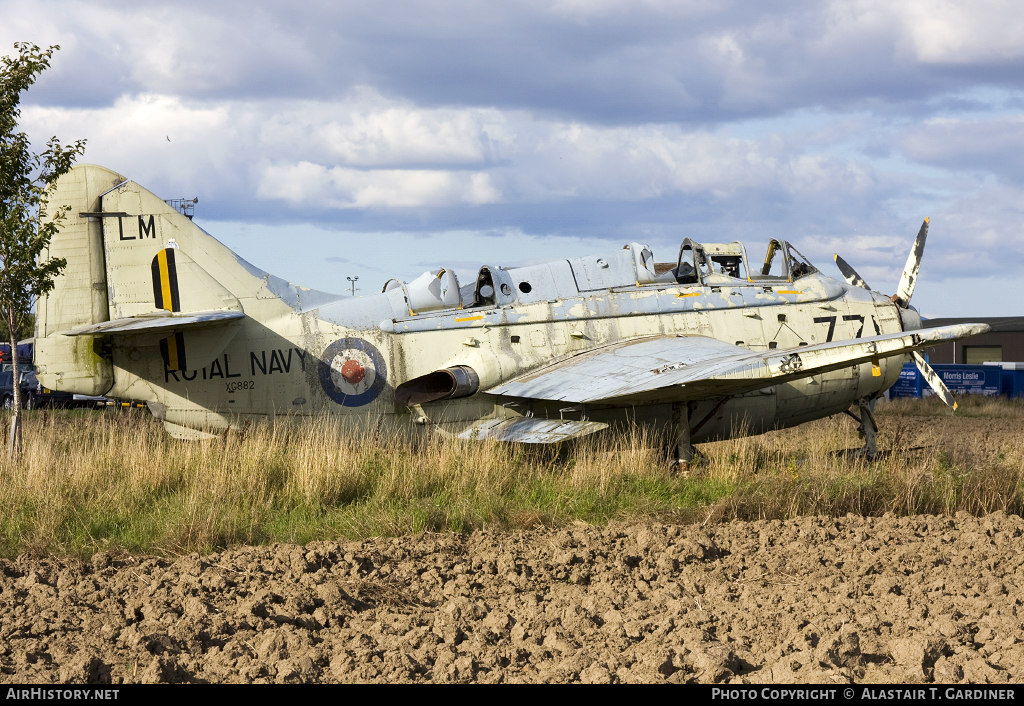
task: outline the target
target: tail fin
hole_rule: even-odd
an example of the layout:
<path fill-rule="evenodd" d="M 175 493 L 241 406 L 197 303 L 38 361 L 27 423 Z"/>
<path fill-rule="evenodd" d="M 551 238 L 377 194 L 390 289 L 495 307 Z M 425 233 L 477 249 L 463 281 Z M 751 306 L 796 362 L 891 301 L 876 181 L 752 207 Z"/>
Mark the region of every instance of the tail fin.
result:
<path fill-rule="evenodd" d="M 66 224 L 52 240 L 49 255 L 67 258 L 68 265 L 52 292 L 38 304 L 36 360 L 44 386 L 85 394 L 106 394 L 113 387 L 119 346 L 158 346 L 170 369 L 201 366 L 218 355 L 236 333 L 247 311 L 265 321 L 291 314 L 325 295 L 293 286 L 251 266 L 156 195 L 109 170 L 92 165 L 78 165 L 58 181 L 52 207 L 71 206 Z"/>

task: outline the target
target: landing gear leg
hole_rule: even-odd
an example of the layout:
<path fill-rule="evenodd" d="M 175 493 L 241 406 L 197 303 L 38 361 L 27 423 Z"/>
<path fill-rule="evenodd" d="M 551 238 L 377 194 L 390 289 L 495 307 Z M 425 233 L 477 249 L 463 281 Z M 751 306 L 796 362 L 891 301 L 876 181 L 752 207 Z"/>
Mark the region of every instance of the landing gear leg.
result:
<path fill-rule="evenodd" d="M 691 435 L 689 421 L 689 411 L 687 403 L 676 403 L 672 405 L 673 435 L 673 442 L 670 456 L 671 462 L 670 468 L 673 474 L 686 475 L 689 471 L 690 464 L 696 452 L 690 442 Z"/>
<path fill-rule="evenodd" d="M 864 446 L 857 452 L 856 456 L 862 456 L 870 460 L 874 460 L 878 454 L 876 440 L 878 428 L 873 415 L 873 411 L 876 399 L 861 398 L 856 401 L 861 412 L 860 421 L 861 422 L 858 432 L 864 437 Z"/>

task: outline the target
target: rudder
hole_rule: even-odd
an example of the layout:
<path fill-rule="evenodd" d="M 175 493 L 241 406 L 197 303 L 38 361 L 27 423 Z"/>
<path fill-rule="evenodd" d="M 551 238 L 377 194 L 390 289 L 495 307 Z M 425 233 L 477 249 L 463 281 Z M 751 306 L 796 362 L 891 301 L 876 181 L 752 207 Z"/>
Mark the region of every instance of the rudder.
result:
<path fill-rule="evenodd" d="M 54 288 L 37 302 L 35 356 L 38 364 L 40 382 L 48 387 L 86 395 L 103 395 L 113 384 L 113 370 L 111 362 L 103 349 L 104 339 L 99 336 L 67 337 L 61 333 L 75 327 L 103 322 L 109 318 L 101 217 L 80 217 L 80 213 L 95 213 L 100 211 L 101 196 L 112 188 L 126 181 L 124 177 L 106 168 L 86 164 L 77 166 L 58 180 L 49 202 L 50 213 L 64 206 L 71 207 L 64 224 L 52 239 L 43 258 L 64 257 L 68 263 L 62 274 L 55 279 Z"/>

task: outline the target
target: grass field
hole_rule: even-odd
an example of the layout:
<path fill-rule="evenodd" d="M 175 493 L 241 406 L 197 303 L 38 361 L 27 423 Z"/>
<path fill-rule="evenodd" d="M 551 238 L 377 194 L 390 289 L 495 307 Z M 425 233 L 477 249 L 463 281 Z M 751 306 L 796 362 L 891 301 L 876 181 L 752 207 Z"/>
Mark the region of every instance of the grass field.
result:
<path fill-rule="evenodd" d="M 97 550 L 166 554 L 204 552 L 239 544 L 398 535 L 423 531 L 469 531 L 476 528 L 514 529 L 648 517 L 681 522 L 714 522 L 733 519 L 786 518 L 803 514 L 884 514 L 1021 512 L 1024 465 L 1024 404 L 997 399 L 968 398 L 954 416 L 936 400 L 901 401 L 878 406 L 880 459 L 870 463 L 844 452 L 860 445 L 853 420 L 842 415 L 788 430 L 700 446 L 701 457 L 686 478 L 670 476 L 658 442 L 639 433 L 591 437 L 574 446 L 559 449 L 435 440 L 420 445 L 346 434 L 330 419 L 297 426 L 257 425 L 210 442 L 182 442 L 171 439 L 148 413 L 36 411 L 25 414 L 25 449 L 17 461 L 0 460 L 0 554 L 10 557 L 24 552 L 89 555 Z"/>

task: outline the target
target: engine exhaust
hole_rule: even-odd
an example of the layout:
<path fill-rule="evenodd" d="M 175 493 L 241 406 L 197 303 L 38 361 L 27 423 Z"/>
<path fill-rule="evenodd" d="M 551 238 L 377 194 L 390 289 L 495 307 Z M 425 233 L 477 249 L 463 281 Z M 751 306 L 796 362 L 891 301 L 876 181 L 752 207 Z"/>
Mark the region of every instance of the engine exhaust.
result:
<path fill-rule="evenodd" d="M 411 406 L 444 399 L 453 399 L 471 396 L 479 390 L 479 377 L 472 367 L 462 365 L 443 369 L 408 381 L 398 386 L 395 391 L 396 402 L 406 406 Z"/>

